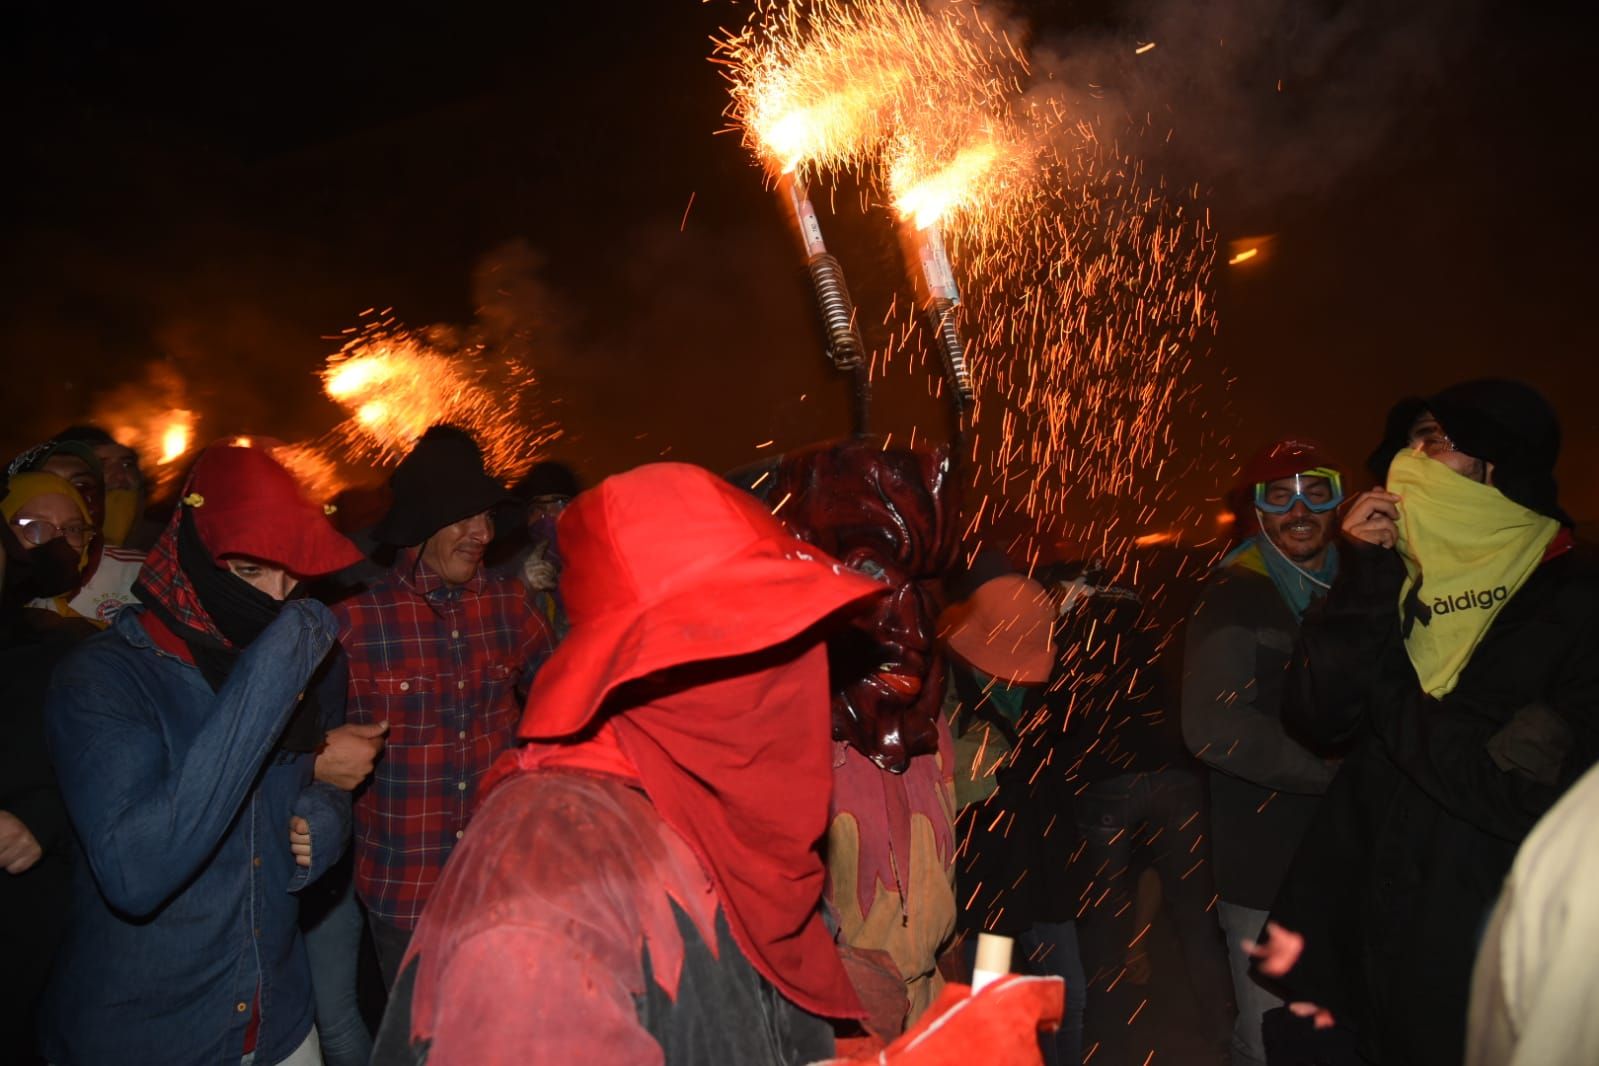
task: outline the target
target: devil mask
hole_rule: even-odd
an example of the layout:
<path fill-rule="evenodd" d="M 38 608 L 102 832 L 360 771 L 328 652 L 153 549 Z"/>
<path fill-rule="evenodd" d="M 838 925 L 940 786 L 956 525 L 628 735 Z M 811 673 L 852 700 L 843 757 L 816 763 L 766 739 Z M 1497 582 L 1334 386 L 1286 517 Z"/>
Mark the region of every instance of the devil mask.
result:
<path fill-rule="evenodd" d="M 833 736 L 852 745 L 886 771 L 903 772 L 913 757 L 937 751 L 936 719 L 943 697 L 943 663 L 935 648 L 935 610 L 926 585 L 948 568 L 956 550 L 959 497 L 947 450 L 884 450 L 880 441 L 854 439 L 787 454 L 778 461 L 763 494 L 798 534 L 853 569 L 885 584 L 892 591 L 858 618 L 853 629 L 830 641 Z"/>

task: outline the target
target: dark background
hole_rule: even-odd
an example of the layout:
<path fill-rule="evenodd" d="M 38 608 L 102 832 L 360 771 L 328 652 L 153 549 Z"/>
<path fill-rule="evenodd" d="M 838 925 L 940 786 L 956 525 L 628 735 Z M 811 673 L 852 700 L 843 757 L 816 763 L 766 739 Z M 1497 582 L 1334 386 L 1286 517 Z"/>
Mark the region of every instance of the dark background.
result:
<path fill-rule="evenodd" d="M 726 90 L 708 56 L 716 29 L 741 25 L 750 8 L 727 0 L 631 3 L 302 8 L 260 5 L 175 9 L 27 4 L 8 11 L 1 39 L 8 169 L 0 335 L 8 397 L 0 447 L 8 455 L 83 415 L 119 385 L 142 389 L 152 363 L 178 371 L 207 438 L 243 431 L 299 440 L 326 430 L 340 416 L 312 375 L 365 308 L 388 307 L 413 326 L 500 315 L 534 338 L 545 408 L 568 432 L 555 449 L 590 479 L 663 454 L 724 467 L 847 430 L 846 391 L 818 354 L 810 304 L 780 214 L 736 135 L 720 135 Z M 1504 3 L 1076 3 L 1042 0 L 995 12 L 1030 27 L 1039 74 L 1091 92 L 1106 114 L 1151 114 L 1174 135 L 1155 165 L 1175 182 L 1203 184 L 1222 243 L 1269 233 L 1275 239 L 1251 264 L 1220 266 L 1220 320 L 1204 414 L 1237 451 L 1288 433 L 1318 437 L 1358 464 L 1394 398 L 1483 374 L 1523 376 L 1551 396 L 1568 434 L 1561 474 L 1568 509 L 1584 520 L 1599 516 L 1592 346 L 1592 47 L 1564 8 Z M 925 383 L 901 373 L 879 387 L 880 428 L 906 432 L 924 413 Z M 868 291 L 893 239 L 838 250 Z"/>

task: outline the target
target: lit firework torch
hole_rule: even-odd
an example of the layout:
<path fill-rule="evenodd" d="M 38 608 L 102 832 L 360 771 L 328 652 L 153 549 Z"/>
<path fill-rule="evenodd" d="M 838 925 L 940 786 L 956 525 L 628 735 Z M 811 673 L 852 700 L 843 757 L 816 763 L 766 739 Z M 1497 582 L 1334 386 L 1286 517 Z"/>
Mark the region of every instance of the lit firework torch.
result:
<path fill-rule="evenodd" d="M 747 139 L 771 175 L 800 244 L 821 317 L 827 354 L 836 368 L 854 374 L 856 433 L 865 433 L 870 399 L 869 364 L 841 263 L 829 253 L 808 190 L 809 178 L 845 160 L 864 161 L 869 145 L 882 138 L 883 100 L 907 77 L 903 68 L 875 61 L 876 50 L 842 12 L 824 6 L 811 11 L 816 21 L 791 22 L 773 38 L 757 33 L 724 43 L 735 69 L 733 114 L 738 118 Z M 886 24 L 877 31 L 886 39 L 893 35 Z"/>
<path fill-rule="evenodd" d="M 900 233 L 907 260 L 916 266 L 912 273 L 920 305 L 933 332 L 934 344 L 939 349 L 957 418 L 974 402 L 974 392 L 955 313 L 960 304 L 959 289 L 943 238 L 940 222 L 950 211 L 976 200 L 978 184 L 992 167 L 1000 151 L 990 139 L 961 150 L 948 165 L 919 178 L 911 153 L 904 153 L 891 169 L 890 182 L 901 219 Z"/>
<path fill-rule="evenodd" d="M 778 178 L 778 188 L 798 236 L 822 321 L 827 353 L 836 368 L 853 373 L 855 384 L 855 430 L 858 435 L 866 433 L 870 399 L 870 384 L 863 343 L 855 321 L 855 309 L 846 284 L 842 265 L 827 249 L 816 213 L 805 186 L 789 171 Z"/>
<path fill-rule="evenodd" d="M 764 156 L 798 241 L 815 296 L 823 330 L 826 353 L 837 369 L 853 373 L 855 386 L 855 432 L 866 433 L 870 395 L 870 383 L 864 348 L 841 263 L 828 251 L 807 185 L 798 171 L 804 161 L 827 145 L 859 124 L 864 113 L 858 100 L 836 94 L 825 95 L 809 106 L 794 106 L 780 93 L 750 118 L 752 133 Z"/>

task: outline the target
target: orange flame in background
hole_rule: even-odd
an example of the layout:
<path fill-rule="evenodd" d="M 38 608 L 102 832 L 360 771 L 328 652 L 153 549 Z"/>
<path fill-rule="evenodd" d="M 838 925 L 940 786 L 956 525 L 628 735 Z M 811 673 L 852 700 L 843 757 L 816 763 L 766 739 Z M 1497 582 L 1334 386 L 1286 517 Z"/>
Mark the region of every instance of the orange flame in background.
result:
<path fill-rule="evenodd" d="M 505 480 L 518 477 L 532 465 L 542 449 L 559 436 L 558 428 L 539 419 L 533 403 L 535 381 L 531 371 L 515 360 L 494 355 L 485 344 L 461 338 L 454 330 L 442 327 L 417 332 L 387 317 L 370 320 L 319 371 L 325 394 L 347 412 L 347 418 L 317 441 L 280 449 L 274 454 L 317 494 L 332 495 L 350 483 L 342 471 L 353 465 L 387 466 L 401 459 L 430 425 L 452 423 L 470 432 L 481 445 L 489 471 Z"/>
<path fill-rule="evenodd" d="M 482 447 L 490 472 L 505 479 L 517 478 L 532 465 L 543 448 L 559 436 L 558 428 L 537 416 L 533 374 L 516 359 L 492 353 L 488 344 L 463 339 L 452 329 L 409 330 L 387 317 L 347 331 L 353 337 L 319 370 L 324 391 L 348 416 L 323 435 L 291 444 L 271 437 L 243 435 L 226 438 L 236 446 L 269 448 L 315 498 L 328 499 L 351 485 L 374 481 L 373 469 L 398 461 L 430 425 L 451 422 L 472 433 Z M 156 489 L 174 481 L 194 453 L 201 416 L 188 407 L 188 390 L 176 369 L 163 361 L 148 366 L 145 380 L 114 388 L 97 403 L 90 417 L 121 443 L 137 450 L 147 479 Z"/>
<path fill-rule="evenodd" d="M 194 432 L 194 413 L 187 410 L 175 410 L 170 413 L 169 420 L 160 435 L 161 452 L 156 461 L 157 465 L 164 466 L 171 464 L 186 455 L 193 444 Z"/>
<path fill-rule="evenodd" d="M 154 489 L 176 480 L 184 467 L 184 460 L 191 456 L 200 416 L 189 407 L 190 400 L 183 380 L 175 368 L 163 361 L 147 365 L 143 380 L 126 383 L 100 396 L 91 411 L 90 419 L 103 427 L 120 443 L 137 451 L 144 476 Z"/>

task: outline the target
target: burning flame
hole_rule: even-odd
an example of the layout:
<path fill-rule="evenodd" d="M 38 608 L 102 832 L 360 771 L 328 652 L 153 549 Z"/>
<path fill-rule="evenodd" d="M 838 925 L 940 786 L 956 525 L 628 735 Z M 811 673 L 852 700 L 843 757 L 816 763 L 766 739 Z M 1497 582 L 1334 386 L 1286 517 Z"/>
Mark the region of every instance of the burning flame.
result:
<path fill-rule="evenodd" d="M 979 40 L 1003 41 L 969 6 L 953 5 L 931 16 L 912 0 L 823 0 L 781 8 L 771 0 L 763 0 L 747 31 L 719 42 L 718 48 L 733 71 L 729 114 L 743 129 L 748 143 L 773 168 L 785 174 L 808 168 L 864 169 L 883 165 L 883 150 L 907 129 L 931 130 L 948 114 L 965 117 L 993 112 L 992 102 L 1004 95 L 1005 77 L 998 77 L 990 51 L 973 43 Z M 1022 57 L 1006 44 L 1002 47 L 1018 67 Z"/>
<path fill-rule="evenodd" d="M 914 164 L 911 156 L 905 155 L 895 162 L 890 173 L 890 187 L 901 216 L 912 220 L 918 229 L 924 229 L 938 222 L 955 209 L 971 206 L 981 194 L 977 184 L 991 171 L 999 154 L 998 146 L 990 141 L 962 149 L 946 167 L 917 180 L 913 178 Z"/>
<path fill-rule="evenodd" d="M 513 360 L 492 357 L 483 345 L 460 340 L 449 330 L 414 331 L 386 319 L 370 323 L 329 360 L 321 372 L 324 392 L 349 415 L 321 448 L 309 448 L 294 456 L 298 474 L 311 483 L 324 485 L 340 461 L 352 458 L 382 465 L 398 461 L 432 424 L 452 423 L 470 432 L 482 447 L 488 468 L 506 477 L 517 476 L 532 464 L 542 446 L 558 435 L 553 428 L 539 423 L 524 401 L 534 387 L 531 373 Z"/>
<path fill-rule="evenodd" d="M 406 333 L 363 344 L 323 370 L 324 393 L 353 413 L 355 421 L 381 456 L 393 458 L 404 454 L 430 425 L 460 414 L 459 406 L 487 407 L 490 399 L 475 392 L 473 384 L 452 360 L 434 351 L 419 338 Z"/>
<path fill-rule="evenodd" d="M 786 106 L 787 87 L 768 88 L 751 121 L 760 141 L 784 174 L 793 173 L 804 159 L 850 153 L 853 145 L 867 138 L 875 117 L 872 91 L 862 89 L 829 95 L 807 107 Z"/>
<path fill-rule="evenodd" d="M 158 466 L 171 464 L 184 456 L 192 446 L 194 433 L 194 413 L 187 410 L 174 410 L 170 412 L 169 420 L 160 435 L 161 449 L 157 462 Z"/>

